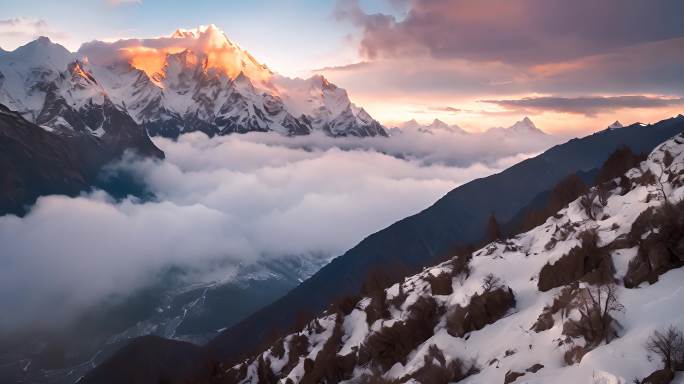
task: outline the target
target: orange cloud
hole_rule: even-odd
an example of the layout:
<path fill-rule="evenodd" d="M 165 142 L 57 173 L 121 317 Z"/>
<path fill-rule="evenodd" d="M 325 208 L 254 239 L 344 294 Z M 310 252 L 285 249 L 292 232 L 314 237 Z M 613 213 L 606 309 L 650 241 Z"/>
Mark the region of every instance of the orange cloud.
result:
<path fill-rule="evenodd" d="M 231 78 L 236 78 L 242 71 L 253 81 L 268 80 L 274 74 L 265 66 L 260 63 L 246 51 L 228 39 L 226 35 L 214 25 L 210 25 L 191 30 L 178 29 L 172 36 L 147 39 L 134 39 L 120 40 L 112 43 L 98 42 L 87 43 L 81 48 L 80 52 L 102 65 L 122 60 L 129 62 L 133 67 L 142 70 L 154 79 L 163 78 L 168 56 L 184 52 L 188 52 L 184 59 L 191 65 L 201 64 L 204 70 L 215 70 L 226 75 Z M 112 57 L 106 53 L 112 47 L 118 56 Z"/>

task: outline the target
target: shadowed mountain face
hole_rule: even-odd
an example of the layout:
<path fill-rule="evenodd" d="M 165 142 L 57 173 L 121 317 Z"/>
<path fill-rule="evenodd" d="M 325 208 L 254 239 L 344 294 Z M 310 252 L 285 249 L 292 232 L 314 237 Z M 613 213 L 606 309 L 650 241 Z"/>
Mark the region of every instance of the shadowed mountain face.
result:
<path fill-rule="evenodd" d="M 477 242 L 482 239 L 487 218 L 493 212 L 502 223 L 510 220 L 539 194 L 548 190 L 563 177 L 574 173 L 598 168 L 615 149 L 625 145 L 637 153 L 649 152 L 658 144 L 684 130 L 684 116 L 680 116 L 647 126 L 636 124 L 617 130 L 604 131 L 554 147 L 539 156 L 522 162 L 496 175 L 476 180 L 454 189 L 426 210 L 398 222 L 368 237 L 273 304 L 264 308 L 237 325 L 223 332 L 207 345 L 222 359 L 233 359 L 256 347 L 272 328 L 288 326 L 301 311 L 319 312 L 337 297 L 358 291 L 365 276 L 375 266 L 403 264 L 411 268 L 420 268 L 446 252 L 455 245 Z"/>
<path fill-rule="evenodd" d="M 0 104 L 0 185 L 0 215 L 8 213 L 21 214 L 41 195 L 58 194 L 75 195 L 94 186 L 117 189 L 122 186 L 102 181 L 98 177 L 103 166 L 121 156 L 127 149 L 145 156 L 163 158 L 163 152 L 154 145 L 145 132 L 126 115 L 112 106 L 104 105 L 101 111 L 112 128 L 99 138 L 86 133 L 72 132 L 68 134 L 53 133 L 27 121 L 17 113 Z"/>

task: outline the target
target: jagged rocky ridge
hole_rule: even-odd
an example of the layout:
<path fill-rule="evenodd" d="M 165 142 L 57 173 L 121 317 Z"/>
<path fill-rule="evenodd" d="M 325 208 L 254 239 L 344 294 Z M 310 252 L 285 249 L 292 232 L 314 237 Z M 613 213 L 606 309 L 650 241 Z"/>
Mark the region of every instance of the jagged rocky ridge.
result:
<path fill-rule="evenodd" d="M 128 115 L 152 135 L 175 137 L 185 132 L 201 131 L 211 136 L 235 133 L 274 131 L 286 135 L 305 135 L 318 130 L 332 136 L 387 136 L 385 129 L 364 110 L 351 103 L 346 91 L 330 83 L 320 75 L 306 79 L 293 79 L 275 74 L 230 40 L 213 25 L 190 31 L 179 30 L 170 37 L 160 38 L 186 48 L 179 51 L 159 52 L 155 60 L 162 64 L 151 69 L 146 61 L 136 60 L 137 56 L 119 56 L 128 40 L 111 43 L 96 42 L 86 43 L 77 53 L 73 53 L 43 37 L 9 52 L 0 52 L 0 102 L 19 112 L 28 120 L 49 130 L 86 132 L 98 137 L 113 129 L 105 111 L 115 109 Z M 211 50 L 219 50 L 221 61 L 214 59 L 217 53 Z"/>
<path fill-rule="evenodd" d="M 657 357 L 647 358 L 643 345 L 651 332 L 673 324 L 681 329 L 684 324 L 682 290 L 684 253 L 684 137 L 680 134 L 656 148 L 644 162 L 621 177 L 599 185 L 550 218 L 544 224 L 513 238 L 491 243 L 469 256 L 460 255 L 362 299 L 341 301 L 297 331 L 279 339 L 263 352 L 225 370 L 216 381 L 228 383 L 406 382 L 539 383 L 625 383 L 663 368 Z M 597 324 L 583 318 L 583 303 L 601 291 L 604 304 L 607 293 L 616 298 Z"/>

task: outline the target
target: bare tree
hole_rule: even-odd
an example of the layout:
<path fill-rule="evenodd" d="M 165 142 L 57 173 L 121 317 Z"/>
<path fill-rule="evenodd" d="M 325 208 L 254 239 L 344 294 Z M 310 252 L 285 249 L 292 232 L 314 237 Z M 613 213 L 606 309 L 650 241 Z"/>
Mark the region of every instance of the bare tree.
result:
<path fill-rule="evenodd" d="M 670 326 L 666 329 L 661 331 L 655 330 L 650 336 L 645 345 L 646 350 L 652 353 L 659 355 L 665 365 L 665 368 L 673 371 L 679 368 L 681 368 L 684 363 L 684 336 L 680 330 L 673 326 Z"/>
<path fill-rule="evenodd" d="M 491 273 L 487 275 L 486 275 L 483 281 L 482 286 L 484 293 L 489 292 L 502 287 L 503 285 L 501 279 Z"/>
<path fill-rule="evenodd" d="M 617 333 L 615 321 L 611 314 L 618 312 L 624 312 L 624 306 L 618 301 L 616 285 L 612 283 L 603 285 L 591 286 L 580 289 L 575 299 L 574 305 L 580 315 L 580 319 L 567 321 L 565 332 L 573 336 L 583 336 L 589 345 L 596 345 L 603 341 L 607 343 L 617 337 Z"/>

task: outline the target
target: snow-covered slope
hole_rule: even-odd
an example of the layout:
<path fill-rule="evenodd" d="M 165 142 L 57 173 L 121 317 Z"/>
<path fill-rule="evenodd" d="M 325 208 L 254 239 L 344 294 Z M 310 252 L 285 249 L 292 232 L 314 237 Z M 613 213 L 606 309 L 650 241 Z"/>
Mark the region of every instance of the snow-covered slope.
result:
<path fill-rule="evenodd" d="M 275 74 L 232 41 L 214 25 L 190 30 L 177 30 L 172 36 L 149 39 L 131 39 L 108 43 L 97 41 L 84 44 L 76 54 L 42 37 L 11 52 L 0 53 L 0 102 L 21 113 L 25 118 L 48 129 L 88 131 L 99 136 L 107 129 L 96 116 L 104 105 L 109 104 L 130 115 L 136 123 L 143 125 L 152 135 L 177 136 L 183 132 L 202 131 L 210 135 L 255 131 L 273 131 L 287 135 L 301 135 L 320 130 L 332 136 L 387 136 L 385 129 L 362 109 L 352 104 L 346 92 L 317 75 L 309 79 L 291 79 Z"/>
<path fill-rule="evenodd" d="M 684 269 L 680 268 L 684 261 L 684 136 L 679 135 L 658 146 L 640 166 L 630 170 L 622 177 L 593 189 L 536 228 L 505 241 L 491 243 L 471 254 L 462 254 L 364 298 L 342 300 L 298 331 L 280 338 L 264 352 L 225 371 L 225 382 L 253 383 L 270 382 L 351 382 L 386 383 L 402 382 L 435 383 L 629 383 L 663 367 L 657 356 L 648 356 L 643 346 L 652 332 L 672 325 L 684 329 Z M 601 333 L 586 331 L 581 314 L 585 304 L 600 291 L 604 302 L 607 292 L 618 299 L 600 322 Z"/>

